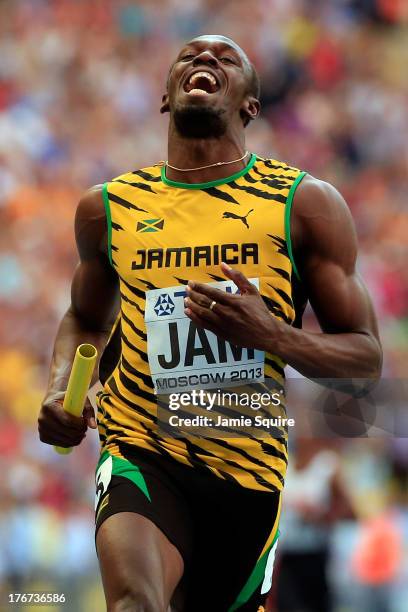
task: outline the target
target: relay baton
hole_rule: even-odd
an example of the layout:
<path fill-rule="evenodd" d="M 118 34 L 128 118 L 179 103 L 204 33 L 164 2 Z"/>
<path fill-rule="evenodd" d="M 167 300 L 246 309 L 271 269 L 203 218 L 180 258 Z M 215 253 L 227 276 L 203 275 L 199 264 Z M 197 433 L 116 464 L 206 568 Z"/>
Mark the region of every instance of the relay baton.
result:
<path fill-rule="evenodd" d="M 67 412 L 75 416 L 81 417 L 95 367 L 97 358 L 97 349 L 91 344 L 82 344 L 77 347 L 63 403 L 63 409 Z M 54 446 L 55 451 L 61 454 L 68 454 L 72 451 L 72 447 L 67 448 L 58 446 Z"/>

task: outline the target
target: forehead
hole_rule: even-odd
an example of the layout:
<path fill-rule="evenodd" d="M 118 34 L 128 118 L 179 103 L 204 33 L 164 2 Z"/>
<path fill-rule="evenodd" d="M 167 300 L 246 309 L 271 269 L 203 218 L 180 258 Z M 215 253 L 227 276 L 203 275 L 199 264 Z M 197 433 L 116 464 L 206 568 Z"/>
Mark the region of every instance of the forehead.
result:
<path fill-rule="evenodd" d="M 249 60 L 246 54 L 237 43 L 230 39 L 226 37 L 218 35 L 206 35 L 204 36 L 200 36 L 193 39 L 186 43 L 183 48 L 188 47 L 194 47 L 202 49 L 207 48 L 228 48 L 236 53 L 244 62 L 249 64 Z"/>

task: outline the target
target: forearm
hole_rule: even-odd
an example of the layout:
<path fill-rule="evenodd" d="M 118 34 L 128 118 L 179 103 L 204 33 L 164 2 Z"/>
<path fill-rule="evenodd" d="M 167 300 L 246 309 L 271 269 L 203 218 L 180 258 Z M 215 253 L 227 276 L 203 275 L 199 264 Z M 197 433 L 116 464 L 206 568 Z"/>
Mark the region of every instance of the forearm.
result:
<path fill-rule="evenodd" d="M 295 328 L 283 323 L 279 323 L 277 333 L 273 334 L 273 340 L 267 342 L 267 351 L 276 354 L 307 378 L 351 378 L 374 379 L 379 377 L 381 369 L 381 349 L 379 343 L 373 335 L 362 333 L 314 333 Z"/>
<path fill-rule="evenodd" d="M 68 380 L 77 346 L 83 343 L 91 343 L 98 349 L 98 363 L 109 334 L 110 329 L 96 330 L 91 330 L 87 325 L 83 323 L 78 315 L 70 308 L 64 316 L 60 324 L 55 341 L 50 370 L 47 395 L 67 390 L 66 389 Z M 97 375 L 97 367 L 95 371 L 93 382 L 95 382 Z"/>

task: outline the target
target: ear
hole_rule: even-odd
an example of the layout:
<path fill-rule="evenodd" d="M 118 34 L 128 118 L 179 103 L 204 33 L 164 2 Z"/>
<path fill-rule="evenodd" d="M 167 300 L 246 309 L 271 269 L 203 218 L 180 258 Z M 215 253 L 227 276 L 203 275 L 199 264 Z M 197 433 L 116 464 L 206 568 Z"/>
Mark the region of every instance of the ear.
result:
<path fill-rule="evenodd" d="M 160 113 L 163 114 L 170 111 L 169 101 L 169 97 L 167 91 L 162 97 L 162 104 L 160 108 Z"/>
<path fill-rule="evenodd" d="M 251 121 L 256 119 L 260 112 L 260 103 L 258 99 L 252 96 L 248 96 L 243 102 L 241 109 L 241 117 L 243 118 L 245 127 Z"/>

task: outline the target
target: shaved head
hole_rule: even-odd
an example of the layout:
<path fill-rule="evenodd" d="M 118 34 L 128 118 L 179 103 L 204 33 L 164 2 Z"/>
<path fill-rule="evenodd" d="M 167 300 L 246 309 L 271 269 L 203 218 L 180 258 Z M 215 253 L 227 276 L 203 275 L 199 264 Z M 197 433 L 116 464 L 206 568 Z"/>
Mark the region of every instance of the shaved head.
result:
<path fill-rule="evenodd" d="M 251 64 L 247 55 L 240 46 L 231 39 L 222 35 L 201 35 L 194 38 L 189 41 L 190 42 L 204 40 L 212 42 L 218 41 L 222 42 L 231 47 L 235 49 L 247 63 L 249 65 Z"/>

